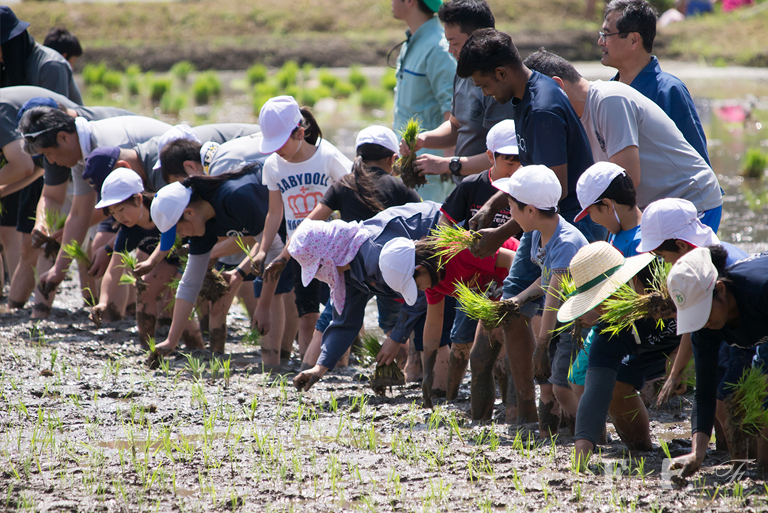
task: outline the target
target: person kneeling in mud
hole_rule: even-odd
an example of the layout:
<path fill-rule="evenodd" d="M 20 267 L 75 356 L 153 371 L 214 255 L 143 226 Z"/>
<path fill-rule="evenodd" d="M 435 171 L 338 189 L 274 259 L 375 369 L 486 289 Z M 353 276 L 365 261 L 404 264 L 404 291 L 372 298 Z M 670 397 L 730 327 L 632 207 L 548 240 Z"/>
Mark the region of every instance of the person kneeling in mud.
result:
<path fill-rule="evenodd" d="M 583 234 L 556 212 L 562 190 L 558 178 L 550 168 L 539 165 L 521 167 L 511 177 L 495 181 L 492 185 L 509 196 L 510 214 L 525 232 L 532 232 L 530 252 L 524 256 L 518 253 L 516 258 L 529 258 L 535 264 L 540 275 L 536 281 L 511 300 L 522 306 L 521 313 L 530 318 L 535 314 L 526 303 L 539 300 L 544 295 L 542 318 L 535 337 L 536 342 L 533 357 L 534 376 L 540 387 L 539 416 L 540 437 L 547 438 L 557 433 L 561 417 L 554 413 L 558 404 L 567 423 L 573 428 L 578 402 L 576 395 L 570 387 L 567 379 L 569 368 L 577 353 L 576 343 L 570 332 L 562 332 L 553 337 L 557 324 L 557 310 L 561 302 L 559 293 L 562 281 L 572 257 L 582 247 L 588 244 Z M 532 330 L 529 323 L 525 329 Z"/>
<path fill-rule="evenodd" d="M 268 202 L 265 188 L 261 183 L 258 164 L 251 164 L 240 171 L 216 176 L 193 176 L 186 179 L 163 187 L 154 198 L 151 205 L 152 218 L 162 233 L 159 251 L 166 251 L 172 249 L 177 236 L 190 239 L 189 258 L 177 291 L 171 327 L 167 339 L 155 348 L 157 355 L 166 355 L 175 349 L 185 324 L 192 311 L 209 265 L 211 252 L 220 237 L 259 237 L 263 232 Z M 280 348 L 284 318 L 283 301 L 275 301 L 273 305 L 271 322 L 264 327 L 261 342 L 262 361 L 265 366 L 275 366 L 280 364 Z M 243 260 L 235 270 L 222 274 L 230 288 L 239 287 L 251 268 L 250 256 Z M 251 255 L 259 250 L 257 244 L 251 250 Z M 223 351 L 224 347 L 213 347 L 213 351 Z"/>
<path fill-rule="evenodd" d="M 113 216 L 120 226 L 109 263 L 101 284 L 99 303 L 92 308 L 90 319 L 100 326 L 103 314 L 113 305 L 109 300 L 113 298 L 123 272 L 133 273 L 133 269 L 128 267 L 123 255 L 134 250 L 138 250 L 138 260 L 144 260 L 155 250 L 160 240 L 160 233 L 152 219 L 150 209 L 151 199 L 143 194 L 144 188 L 142 180 L 136 172 L 126 168 L 117 169 L 107 176 L 101 188 L 101 200 L 95 207 L 104 209 L 105 216 Z M 172 253 L 165 258 L 145 277 L 136 279 L 137 297 L 137 320 L 140 345 L 144 350 L 149 348 L 149 338 L 154 337 L 159 305 L 157 298 L 169 290 L 169 284 L 178 274 L 179 260 L 178 255 Z M 203 349 L 204 347 L 199 327 L 194 319 L 188 319 L 181 336 L 188 348 Z"/>
<path fill-rule="evenodd" d="M 697 381 L 691 418 L 693 440 L 691 453 L 674 459 L 669 469 L 681 469 L 683 478 L 692 475 L 701 467 L 708 448 L 714 422 L 718 382 L 717 368 L 720 343 L 725 340 L 729 345 L 744 348 L 758 347 L 757 365 L 765 361 L 760 356 L 762 345 L 768 336 L 768 253 L 755 255 L 727 267 L 725 251 L 719 246 L 697 248 L 685 254 L 672 267 L 666 280 L 677 311 L 677 333 L 691 333 Z M 762 424 L 760 434 L 757 438 L 757 463 L 764 468 L 768 459 L 768 429 Z M 764 410 L 766 406 L 764 391 L 760 391 Z M 758 365 L 764 373 L 766 367 Z"/>
<path fill-rule="evenodd" d="M 501 295 L 501 287 L 513 260 L 519 241 L 511 239 L 491 257 L 479 259 L 465 249 L 441 264 L 439 240 L 433 236 L 414 242 L 408 239 L 397 238 L 388 242 L 382 250 L 379 263 L 384 278 L 387 284 L 402 295 L 408 305 L 416 303 L 418 290 L 425 291 L 428 306 L 424 328 L 422 362 L 424 370 L 423 391 L 425 404 L 431 407 L 431 392 L 435 369 L 435 362 L 444 323 L 446 297 L 455 297 L 458 282 L 472 287 L 475 291 L 488 294 L 491 299 L 498 300 Z M 490 346 L 491 350 L 490 360 L 495 361 L 501 349 L 503 336 L 500 327 L 489 332 L 479 322 L 469 363 L 472 367 L 471 394 L 472 420 L 491 420 L 495 395 L 495 386 L 493 375 L 486 364 L 487 351 L 478 348 Z M 453 353 L 459 344 L 452 344 L 447 377 L 447 400 L 457 399 L 459 386 L 466 370 L 466 362 L 462 365 Z"/>

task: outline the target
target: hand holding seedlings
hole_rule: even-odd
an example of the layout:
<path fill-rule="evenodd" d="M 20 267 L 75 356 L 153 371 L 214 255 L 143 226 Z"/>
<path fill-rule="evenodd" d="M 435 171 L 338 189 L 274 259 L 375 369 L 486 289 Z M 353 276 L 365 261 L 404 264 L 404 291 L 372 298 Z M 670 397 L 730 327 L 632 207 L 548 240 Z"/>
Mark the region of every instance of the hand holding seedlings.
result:
<path fill-rule="evenodd" d="M 423 134 L 419 134 L 412 148 L 408 143 L 405 138 L 401 138 L 399 147 L 401 156 L 405 157 L 409 156 L 413 152 L 417 152 L 423 148 L 424 140 Z"/>
<path fill-rule="evenodd" d="M 538 379 L 548 379 L 551 375 L 551 367 L 549 351 L 549 344 L 545 341 L 541 341 L 537 340 L 533 355 L 534 377 Z"/>
<path fill-rule="evenodd" d="M 89 316 L 90 320 L 95 324 L 97 328 L 101 328 L 102 320 L 103 315 L 106 310 L 106 306 L 99 303 L 91 308 L 91 312 Z"/>
<path fill-rule="evenodd" d="M 293 384 L 298 391 L 307 391 L 324 375 L 327 370 L 327 368 L 320 365 L 315 365 L 315 366 L 298 374 L 293 380 Z"/>
<path fill-rule="evenodd" d="M 486 228 L 473 232 L 478 234 L 474 243 L 469 249 L 476 258 L 486 258 L 494 254 L 504 243 L 507 239 L 499 228 Z"/>
<path fill-rule="evenodd" d="M 280 276 L 282 272 L 288 263 L 288 259 L 281 257 L 271 262 L 264 270 L 263 275 L 263 279 L 266 281 L 276 281 Z"/>

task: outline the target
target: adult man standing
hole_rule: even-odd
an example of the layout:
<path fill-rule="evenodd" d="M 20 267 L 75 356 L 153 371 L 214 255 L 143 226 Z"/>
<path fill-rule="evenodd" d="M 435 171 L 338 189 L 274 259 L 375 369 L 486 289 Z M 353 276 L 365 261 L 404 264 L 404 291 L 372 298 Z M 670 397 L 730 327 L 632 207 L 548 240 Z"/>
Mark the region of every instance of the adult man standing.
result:
<path fill-rule="evenodd" d="M 576 194 L 576 182 L 583 171 L 593 164 L 592 154 L 585 131 L 567 98 L 552 79 L 530 70 L 525 66 L 509 36 L 493 29 L 482 29 L 474 32 L 466 41 L 460 53 L 457 69 L 458 77 L 470 78 L 488 96 L 503 104 L 510 102 L 514 105 L 514 118 L 517 134 L 520 160 L 523 165 L 541 164 L 552 169 L 560 182 L 562 191 L 559 207 L 561 215 L 571 223 L 579 210 Z M 534 343 L 525 324 L 528 320 L 518 317 L 503 330 L 508 354 L 518 356 L 510 361 L 518 396 L 518 421 L 529 422 L 537 418 L 534 399 L 532 359 Z M 533 283 L 541 273 L 531 259 L 523 256 L 531 254 L 531 232 L 524 235 L 508 276 L 504 283 L 504 299 L 515 297 Z M 483 238 L 475 249 L 477 256 L 487 256 L 521 229 L 513 220 L 498 228 L 483 230 Z M 507 204 L 507 196 L 502 191 L 487 202 L 470 223 L 470 227 L 482 228 L 489 225 L 496 212 Z M 605 231 L 586 219 L 575 224 L 590 242 L 605 238 Z M 526 311 L 529 318 L 535 311 Z"/>
<path fill-rule="evenodd" d="M 396 133 L 401 132 L 410 118 L 415 117 L 421 121 L 423 130 L 433 130 L 450 118 L 454 76 L 456 69 L 456 61 L 449 51 L 449 46 L 442 27 L 435 15 L 442 4 L 442 0 L 392 0 L 392 10 L 394 18 L 407 22 L 406 39 L 401 48 L 397 61 L 396 72 L 397 82 L 394 101 L 394 128 Z M 438 180 L 433 179 L 430 184 L 424 187 L 420 192 L 423 198 L 442 201 L 449 191 L 446 187 L 441 187 Z"/>
<path fill-rule="evenodd" d="M 605 10 L 605 16 L 598 42 L 602 52 L 601 63 L 606 66 L 615 67 L 618 71 L 613 79 L 632 86 L 660 106 L 674 122 L 685 138 L 710 165 L 707 149 L 706 137 L 691 96 L 684 83 L 676 77 L 661 70 L 658 60 L 651 54 L 656 33 L 657 16 L 654 9 L 646 0 L 612 0 Z"/>

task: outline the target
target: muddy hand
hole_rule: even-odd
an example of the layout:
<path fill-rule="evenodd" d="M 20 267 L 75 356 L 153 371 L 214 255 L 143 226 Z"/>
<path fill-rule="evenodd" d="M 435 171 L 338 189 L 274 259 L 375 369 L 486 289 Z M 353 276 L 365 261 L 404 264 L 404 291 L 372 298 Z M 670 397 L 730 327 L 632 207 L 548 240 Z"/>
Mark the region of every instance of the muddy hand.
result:
<path fill-rule="evenodd" d="M 681 381 L 681 376 L 673 376 L 669 375 L 667 379 L 660 392 L 657 399 L 657 405 L 660 406 L 668 402 L 671 397 L 675 395 Z"/>
<path fill-rule="evenodd" d="M 699 470 L 702 462 L 697 458 L 695 453 L 690 453 L 690 454 L 674 458 L 669 468 L 671 470 L 678 470 L 682 468 L 681 477 L 689 477 Z"/>
<path fill-rule="evenodd" d="M 282 272 L 288 263 L 288 259 L 284 258 L 278 258 L 273 261 L 264 269 L 263 276 L 264 281 L 274 281 L 278 280 Z"/>
<path fill-rule="evenodd" d="M 41 279 L 38 285 L 39 290 L 45 299 L 48 300 L 50 294 L 56 290 L 60 282 L 54 281 L 45 281 Z"/>
<path fill-rule="evenodd" d="M 501 232 L 498 228 L 486 228 L 478 231 L 479 237 L 470 249 L 471 253 L 478 258 L 486 258 L 494 254 L 503 244 L 506 240 Z"/>
<path fill-rule="evenodd" d="M 534 376 L 537 379 L 548 379 L 551 375 L 551 371 L 549 354 L 549 350 L 547 346 L 539 344 L 536 344 L 533 356 Z"/>
<path fill-rule="evenodd" d="M 260 335 L 265 335 L 269 333 L 271 322 L 271 316 L 269 308 L 265 309 L 257 307 L 254 313 L 253 322 L 254 326 L 258 331 Z"/>
<path fill-rule="evenodd" d="M 34 228 L 31 234 L 31 242 L 32 248 L 37 249 L 41 247 L 44 244 L 50 241 L 52 239 L 48 235 L 41 230 Z"/>
<path fill-rule="evenodd" d="M 99 304 L 91 308 L 90 318 L 97 328 L 101 328 L 103 312 L 107 309 L 104 305 Z"/>
<path fill-rule="evenodd" d="M 320 376 L 310 370 L 299 373 L 293 380 L 293 384 L 298 391 L 308 391 L 320 378 Z"/>
<path fill-rule="evenodd" d="M 143 276 L 147 274 L 153 270 L 156 265 L 148 259 L 138 263 L 132 272 L 137 278 Z"/>

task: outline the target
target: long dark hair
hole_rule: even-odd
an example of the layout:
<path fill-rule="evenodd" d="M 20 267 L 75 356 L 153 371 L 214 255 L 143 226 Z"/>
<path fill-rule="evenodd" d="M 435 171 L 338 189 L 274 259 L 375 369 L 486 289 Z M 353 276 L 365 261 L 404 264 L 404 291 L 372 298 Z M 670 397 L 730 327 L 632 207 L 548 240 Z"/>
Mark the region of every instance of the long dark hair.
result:
<path fill-rule="evenodd" d="M 3 65 L 0 69 L 0 86 L 30 85 L 27 78 L 27 61 L 34 49 L 35 42 L 26 30 L 19 35 L 9 40 L 2 44 Z"/>
<path fill-rule="evenodd" d="M 250 173 L 254 172 L 254 168 L 261 168 L 261 163 L 255 162 L 246 165 L 234 171 L 214 176 L 190 176 L 182 181 L 182 185 L 192 190 L 192 195 L 190 199 L 190 204 L 201 199 L 205 200 L 214 194 L 221 185 L 228 181 L 238 179 Z"/>
<path fill-rule="evenodd" d="M 392 156 L 394 152 L 378 144 L 372 143 L 362 143 L 356 150 L 357 155 L 353 164 L 352 173 L 346 176 L 341 180 L 341 184 L 353 191 L 356 198 L 368 208 L 374 212 L 378 213 L 384 210 L 385 206 L 380 202 L 375 193 L 375 187 L 373 175 L 369 166 L 365 162 L 375 162 Z"/>
<path fill-rule="evenodd" d="M 300 128 L 304 128 L 305 131 L 304 140 L 310 144 L 315 145 L 318 139 L 322 138 L 322 132 L 314 116 L 308 107 L 301 107 L 300 112 L 302 116 L 302 120 L 297 128 L 294 129 L 291 134 L 292 135 Z"/>
<path fill-rule="evenodd" d="M 440 268 L 440 259 L 437 255 L 437 248 L 433 245 L 427 236 L 415 242 L 415 266 L 422 265 L 429 275 L 432 288 L 445 278 L 446 271 L 445 267 Z M 415 279 L 415 271 L 414 276 Z"/>

